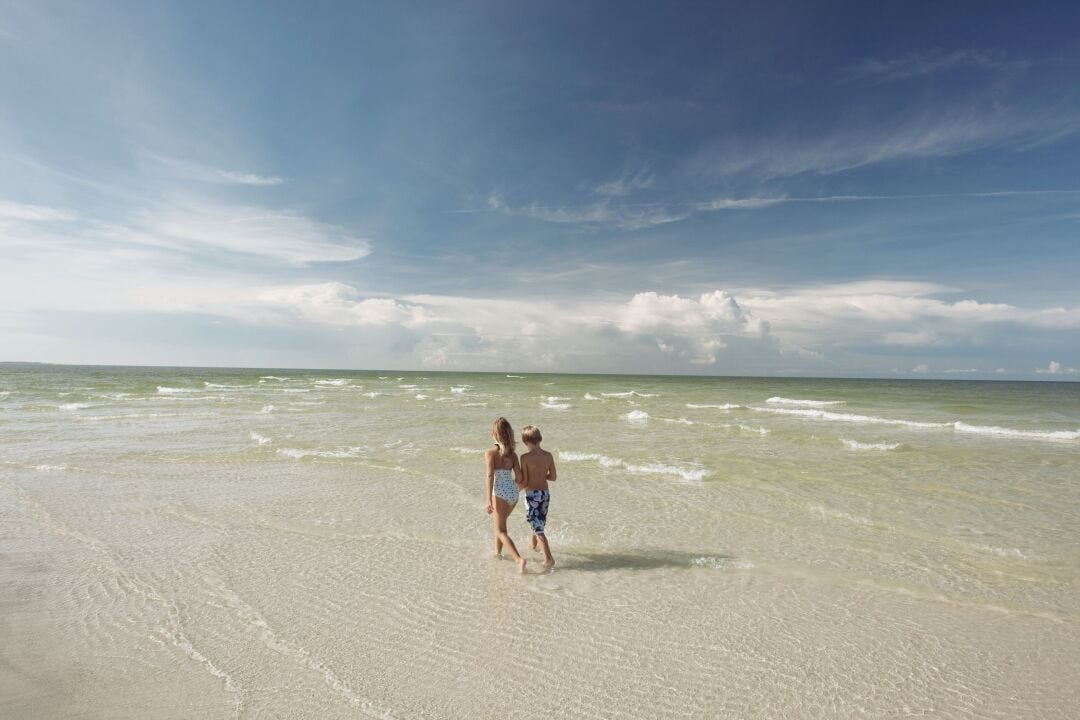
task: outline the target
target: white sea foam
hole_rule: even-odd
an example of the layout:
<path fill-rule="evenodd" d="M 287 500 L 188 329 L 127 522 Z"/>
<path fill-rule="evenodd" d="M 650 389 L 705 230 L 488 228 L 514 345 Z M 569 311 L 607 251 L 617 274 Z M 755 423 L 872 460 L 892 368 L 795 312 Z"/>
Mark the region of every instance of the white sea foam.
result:
<path fill-rule="evenodd" d="M 33 470 L 34 469 L 40 472 L 58 472 L 65 471 L 68 467 L 64 465 L 56 465 L 42 464 L 34 466 Z"/>
<path fill-rule="evenodd" d="M 340 387 L 344 386 L 348 384 L 348 379 L 331 379 L 329 380 L 316 380 L 313 382 L 317 385 L 324 386 Z"/>
<path fill-rule="evenodd" d="M 402 389 L 414 389 L 418 387 L 416 384 L 399 384 L 398 387 Z"/>
<path fill-rule="evenodd" d="M 583 399 L 588 400 L 599 400 L 599 398 L 595 396 L 588 392 L 587 391 L 583 397 Z"/>
<path fill-rule="evenodd" d="M 347 449 L 332 451 L 328 450 L 285 448 L 278 448 L 277 453 L 282 456 L 297 459 L 302 459 L 306 457 L 333 458 L 339 459 L 360 457 L 363 453 L 362 447 L 352 447 Z"/>
<path fill-rule="evenodd" d="M 0 396 L 5 396 L 9 395 L 13 393 L 13 391 L 0 391 Z"/>
<path fill-rule="evenodd" d="M 842 443 L 851 450 L 861 451 L 866 450 L 876 450 L 885 451 L 894 450 L 901 447 L 901 443 L 865 443 L 846 439 L 842 439 Z"/>
<path fill-rule="evenodd" d="M 424 394 L 415 394 L 415 399 L 419 400 L 423 400 L 428 399 L 429 396 Z"/>
<path fill-rule="evenodd" d="M 260 411 L 260 413 L 265 414 L 269 414 L 275 410 L 275 406 L 271 404 L 266 404 L 268 405 L 264 405 Z"/>
<path fill-rule="evenodd" d="M 638 397 L 657 397 L 658 395 L 654 393 L 643 393 L 632 390 L 631 391 L 606 393 L 601 393 L 602 396 L 607 397 L 625 398 L 637 396 Z"/>
<path fill-rule="evenodd" d="M 462 407 L 487 407 L 487 402 L 474 402 L 472 403 L 466 403 L 462 404 Z"/>
<path fill-rule="evenodd" d="M 658 418 L 664 422 L 673 424 L 686 425 L 695 425 L 696 423 L 686 418 L 679 417 L 681 418 Z"/>
<path fill-rule="evenodd" d="M 283 381 L 289 381 L 291 378 L 276 376 L 260 376 L 260 379 L 270 380 Z"/>
<path fill-rule="evenodd" d="M 363 393 L 365 396 L 373 399 L 376 397 L 384 395 L 384 393 L 376 392 L 372 391 L 372 392 Z"/>
<path fill-rule="evenodd" d="M 1007 548 L 999 547 L 983 544 L 975 544 L 971 547 L 981 551 L 990 553 L 1002 558 L 1025 559 L 1031 559 L 1031 556 L 1016 548 Z"/>
<path fill-rule="evenodd" d="M 206 388 L 221 389 L 237 389 L 251 387 L 250 385 L 246 385 L 224 384 L 218 384 L 204 381 L 204 385 Z"/>
<path fill-rule="evenodd" d="M 792 399 L 781 397 L 771 397 L 766 400 L 767 403 L 792 405 L 816 407 L 821 407 L 842 404 L 846 401 L 826 401 L 798 399 Z"/>
<path fill-rule="evenodd" d="M 158 386 L 156 391 L 160 394 L 164 395 L 196 393 L 201 391 L 197 389 L 187 388 L 181 388 Z"/>
<path fill-rule="evenodd" d="M 271 438 L 263 436 L 256 432 L 251 432 L 250 435 L 251 439 L 256 442 L 260 445 L 268 444 L 272 442 Z"/>
<path fill-rule="evenodd" d="M 59 409 L 67 411 L 75 411 L 89 408 L 91 405 L 83 403 L 67 403 L 59 406 L 58 405 Z"/>
<path fill-rule="evenodd" d="M 826 507 L 822 505 L 810 505 L 809 510 L 816 514 L 820 514 L 823 521 L 825 521 L 829 518 L 843 520 L 854 524 L 868 527 L 873 524 L 871 520 L 865 517 L 856 515 Z"/>
<path fill-rule="evenodd" d="M 743 424 L 738 424 L 733 426 L 742 431 L 757 434 L 764 436 L 771 432 L 768 428 L 751 426 Z"/>
<path fill-rule="evenodd" d="M 1071 441 L 1080 439 L 1080 430 L 1072 431 L 1061 430 L 1057 431 L 1026 431 L 994 426 L 975 426 L 960 422 L 954 422 L 953 427 L 960 432 L 978 434 L 1007 438 L 1015 438 L 1057 441 Z"/>
<path fill-rule="evenodd" d="M 692 409 L 708 409 L 731 410 L 740 408 L 744 406 L 736 404 L 697 404 L 687 403 L 685 407 Z"/>
<path fill-rule="evenodd" d="M 562 402 L 560 401 L 567 399 L 554 396 L 550 396 L 542 404 L 542 408 L 560 411 L 568 410 L 571 406 L 570 404 Z"/>
<path fill-rule="evenodd" d="M 633 410 L 625 416 L 629 423 L 646 423 L 651 418 L 647 412 L 639 410 Z"/>
<path fill-rule="evenodd" d="M 461 394 L 465 393 L 467 389 L 472 386 L 455 386 L 450 388 L 451 392 L 455 394 Z"/>
<path fill-rule="evenodd" d="M 526 377 L 524 376 L 508 374 L 505 376 L 508 378 L 524 379 Z"/>
<path fill-rule="evenodd" d="M 296 394 L 297 393 L 309 393 L 311 389 L 303 388 L 286 388 L 281 391 L 284 393 Z"/>
<path fill-rule="evenodd" d="M 749 406 L 749 409 L 760 412 L 765 412 L 811 418 L 829 421 L 845 422 L 865 424 L 881 424 L 920 428 L 940 428 L 949 427 L 952 423 L 923 422 L 892 419 L 853 414 L 831 412 L 822 410 L 811 409 L 778 408 Z"/>
<path fill-rule="evenodd" d="M 651 474 L 676 476 L 689 481 L 699 481 L 709 475 L 709 471 L 700 467 L 689 468 L 657 463 L 641 464 L 629 463 L 621 459 L 593 453 L 582 453 L 570 451 L 560 451 L 560 459 L 568 462 L 581 461 L 597 461 L 601 466 L 611 468 L 621 468 L 631 473 L 638 474 Z"/>
<path fill-rule="evenodd" d="M 450 449 L 462 455 L 473 456 L 483 454 L 484 451 L 471 448 L 459 447 L 455 447 Z"/>

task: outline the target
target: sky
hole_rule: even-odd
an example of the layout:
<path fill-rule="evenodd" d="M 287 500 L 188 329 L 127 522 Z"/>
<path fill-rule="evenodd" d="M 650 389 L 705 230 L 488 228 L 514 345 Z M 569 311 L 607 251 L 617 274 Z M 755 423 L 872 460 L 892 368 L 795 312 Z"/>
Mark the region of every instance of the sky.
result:
<path fill-rule="evenodd" d="M 1080 4 L 1019 3 L 437 2 L 83 2 L 0 0 L 0 360 L 61 363 L 785 376 L 1080 380 Z"/>

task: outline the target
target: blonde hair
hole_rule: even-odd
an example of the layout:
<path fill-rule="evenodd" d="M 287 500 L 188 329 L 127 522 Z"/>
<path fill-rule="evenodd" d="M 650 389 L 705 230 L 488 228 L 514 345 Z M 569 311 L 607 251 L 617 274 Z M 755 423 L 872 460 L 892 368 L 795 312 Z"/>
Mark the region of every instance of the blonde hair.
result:
<path fill-rule="evenodd" d="M 515 448 L 515 441 L 512 427 L 507 419 L 503 417 L 499 417 L 494 422 L 492 428 L 492 435 L 499 448 L 500 456 L 504 457 L 513 452 Z"/>
<path fill-rule="evenodd" d="M 531 425 L 527 425 L 522 430 L 521 436 L 524 443 L 539 444 L 543 439 L 541 432 L 539 428 Z"/>

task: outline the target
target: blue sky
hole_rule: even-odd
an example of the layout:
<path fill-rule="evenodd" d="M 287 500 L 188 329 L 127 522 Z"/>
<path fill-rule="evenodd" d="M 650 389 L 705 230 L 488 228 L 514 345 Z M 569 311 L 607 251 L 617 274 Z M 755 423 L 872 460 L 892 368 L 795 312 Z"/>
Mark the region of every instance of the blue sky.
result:
<path fill-rule="evenodd" d="M 1070 3 L 998 10 L 990 4 L 828 3 L 464 3 L 0 2 L 0 359 L 100 363 L 785 375 L 1080 379 L 1080 56 L 1080 8 Z"/>

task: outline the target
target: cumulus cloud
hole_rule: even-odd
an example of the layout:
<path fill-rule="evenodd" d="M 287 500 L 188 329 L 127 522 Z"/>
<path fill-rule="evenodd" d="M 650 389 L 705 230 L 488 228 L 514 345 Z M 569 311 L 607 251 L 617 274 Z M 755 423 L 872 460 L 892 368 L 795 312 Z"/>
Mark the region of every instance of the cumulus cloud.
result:
<path fill-rule="evenodd" d="M 1080 372 L 1078 369 L 1071 367 L 1065 367 L 1060 362 L 1054 361 L 1050 361 L 1046 368 L 1038 368 L 1034 371 L 1038 374 L 1060 375 L 1065 374 L 1075 374 Z"/>
<path fill-rule="evenodd" d="M 371 297 L 363 298 L 354 287 L 342 283 L 332 282 L 319 284 L 267 289 L 257 293 L 254 298 L 258 303 L 293 313 L 306 320 L 326 325 L 365 326 L 399 325 L 408 328 L 418 327 L 431 320 L 430 316 L 423 307 L 400 302 L 391 298 Z"/>

